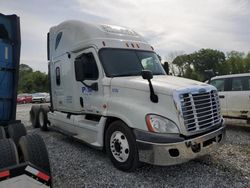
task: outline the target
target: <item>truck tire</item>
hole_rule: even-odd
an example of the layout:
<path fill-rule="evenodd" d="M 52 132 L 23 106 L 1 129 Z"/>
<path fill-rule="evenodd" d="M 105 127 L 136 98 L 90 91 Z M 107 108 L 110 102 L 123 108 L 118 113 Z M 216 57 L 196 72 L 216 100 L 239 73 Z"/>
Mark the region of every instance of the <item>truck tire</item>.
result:
<path fill-rule="evenodd" d="M 21 123 L 17 123 L 13 124 L 9 124 L 8 127 L 8 132 L 9 138 L 13 139 L 14 143 L 18 146 L 19 139 L 23 136 L 25 136 L 27 133 L 25 126 Z"/>
<path fill-rule="evenodd" d="M 40 126 L 38 120 L 38 114 L 40 107 L 40 105 L 32 105 L 30 112 L 30 120 L 32 124 L 33 129 L 34 128 L 39 128 Z"/>
<path fill-rule="evenodd" d="M 39 135 L 35 134 L 31 134 L 31 135 L 22 136 L 19 142 L 20 150 L 21 150 L 22 158 L 24 161 L 28 161 L 47 172 L 48 173 L 50 173 L 50 166 L 48 154 L 45 144 L 43 140 Z"/>
<path fill-rule="evenodd" d="M 133 134 L 130 128 L 123 122 L 119 120 L 112 122 L 106 131 L 105 138 L 105 145 L 107 153 L 115 167 L 119 169 L 120 170 L 129 172 L 134 170 L 138 167 L 139 163 L 138 150 L 136 144 L 135 136 Z"/>
<path fill-rule="evenodd" d="M 19 162 L 17 149 L 15 144 L 12 139 L 1 139 L 0 142 L 0 169 L 3 168 L 9 167 L 10 166 L 17 165 Z"/>
<path fill-rule="evenodd" d="M 2 139 L 6 138 L 6 134 L 4 128 L 5 127 L 0 126 L 0 139 Z"/>
<path fill-rule="evenodd" d="M 46 108 L 46 106 L 41 106 L 38 113 L 38 119 L 40 127 L 42 131 L 48 131 L 48 125 L 47 127 L 48 123 L 48 119 L 47 114 L 49 110 L 49 109 Z"/>

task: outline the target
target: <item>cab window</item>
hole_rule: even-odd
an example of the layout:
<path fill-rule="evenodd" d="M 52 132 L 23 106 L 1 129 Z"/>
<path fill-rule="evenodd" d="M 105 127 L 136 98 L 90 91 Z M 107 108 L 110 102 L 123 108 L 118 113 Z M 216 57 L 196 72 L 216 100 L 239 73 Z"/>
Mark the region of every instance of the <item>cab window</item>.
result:
<path fill-rule="evenodd" d="M 99 76 L 99 74 L 97 64 L 94 57 L 92 53 L 86 53 L 88 54 L 83 54 L 79 57 L 77 58 L 81 60 L 79 61 L 87 61 L 87 63 L 84 70 L 85 79 L 88 80 L 97 80 Z"/>
<path fill-rule="evenodd" d="M 212 85 L 216 87 L 218 91 L 225 91 L 225 80 L 223 79 L 215 79 L 217 80 L 213 80 L 209 83 Z"/>
<path fill-rule="evenodd" d="M 243 89 L 244 84 L 243 83 L 244 79 L 242 78 L 232 78 L 232 91 L 242 91 Z"/>
<path fill-rule="evenodd" d="M 55 44 L 55 50 L 56 50 L 59 44 L 62 37 L 62 32 L 61 32 L 57 34 Z"/>
<path fill-rule="evenodd" d="M 231 78 L 231 91 L 246 91 L 250 90 L 250 77 L 249 77 L 243 76 L 245 77 L 239 77 Z"/>
<path fill-rule="evenodd" d="M 250 90 L 250 77 L 246 77 L 246 90 Z"/>

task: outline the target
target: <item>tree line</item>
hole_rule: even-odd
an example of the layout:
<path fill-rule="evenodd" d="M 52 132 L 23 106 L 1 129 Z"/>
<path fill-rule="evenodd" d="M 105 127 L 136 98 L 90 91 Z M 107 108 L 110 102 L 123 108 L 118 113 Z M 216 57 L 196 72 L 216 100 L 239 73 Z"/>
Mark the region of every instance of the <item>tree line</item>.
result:
<path fill-rule="evenodd" d="M 39 71 L 33 71 L 33 69 L 27 65 L 25 64 L 20 64 L 19 71 L 19 78 L 18 89 L 18 93 L 28 93 L 43 92 L 47 92 L 49 91 L 48 76 L 46 73 L 43 73 Z"/>
<path fill-rule="evenodd" d="M 234 74 L 239 73 L 243 73 L 250 72 L 250 52 L 246 54 L 242 52 L 233 51 L 226 53 L 226 54 L 220 51 L 212 49 L 203 49 L 189 54 L 185 54 L 179 55 L 173 59 L 172 64 L 178 71 L 175 70 L 169 66 L 169 63 L 165 62 L 164 65 L 166 72 L 172 71 L 175 75 L 188 78 L 201 81 L 207 80 L 211 74 L 216 75 Z"/>

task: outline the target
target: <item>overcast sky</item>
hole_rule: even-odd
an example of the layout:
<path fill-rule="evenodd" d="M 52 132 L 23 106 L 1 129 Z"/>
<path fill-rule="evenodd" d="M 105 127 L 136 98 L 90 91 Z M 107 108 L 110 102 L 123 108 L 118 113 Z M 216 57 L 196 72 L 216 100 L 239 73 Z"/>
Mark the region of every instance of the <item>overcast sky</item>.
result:
<path fill-rule="evenodd" d="M 34 0 L 30 1 L 26 0 L 0 0 L 0 12 L 6 14 L 16 14 L 20 16 L 21 22 L 22 49 L 21 56 L 21 62 L 30 65 L 33 69 L 47 72 L 46 43 L 46 35 L 50 27 L 56 25 L 64 20 L 73 19 L 99 23 L 113 24 L 130 27 L 145 37 L 162 57 L 167 57 L 173 52 L 182 52 L 189 53 L 204 48 L 211 48 L 220 50 L 224 52 L 234 50 L 246 52 L 250 51 L 250 1 L 246 0 Z"/>

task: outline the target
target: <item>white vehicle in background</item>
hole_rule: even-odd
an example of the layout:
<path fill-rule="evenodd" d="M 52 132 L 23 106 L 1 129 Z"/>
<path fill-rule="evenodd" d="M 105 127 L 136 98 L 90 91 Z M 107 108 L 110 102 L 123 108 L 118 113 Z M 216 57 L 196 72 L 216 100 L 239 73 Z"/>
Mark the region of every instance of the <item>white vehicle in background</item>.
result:
<path fill-rule="evenodd" d="M 50 102 L 50 95 L 47 93 L 35 93 L 33 94 L 32 95 L 32 103 L 43 103 Z"/>
<path fill-rule="evenodd" d="M 243 74 L 237 74 L 218 76 L 211 78 L 210 84 L 216 87 L 219 93 L 219 95 L 221 106 L 221 111 L 223 116 L 227 118 L 243 119 L 247 119 L 249 123 L 250 115 L 250 73 L 245 73 Z"/>
<path fill-rule="evenodd" d="M 105 149 L 114 165 L 119 169 L 125 171 L 130 171 L 135 169 L 140 161 L 157 165 L 171 165 L 185 162 L 200 156 L 208 154 L 218 146 L 225 138 L 225 131 L 224 122 L 220 114 L 219 100 L 216 88 L 210 85 L 195 81 L 167 75 L 164 70 L 152 46 L 145 41 L 141 36 L 132 30 L 124 27 L 88 23 L 79 21 L 66 21 L 50 29 L 48 36 L 48 50 L 51 104 L 48 113 L 38 106 L 33 106 L 31 110 L 31 120 L 34 127 L 41 126 L 42 130 L 47 130 L 49 126 L 65 134 L 82 141 L 98 149 Z"/>

